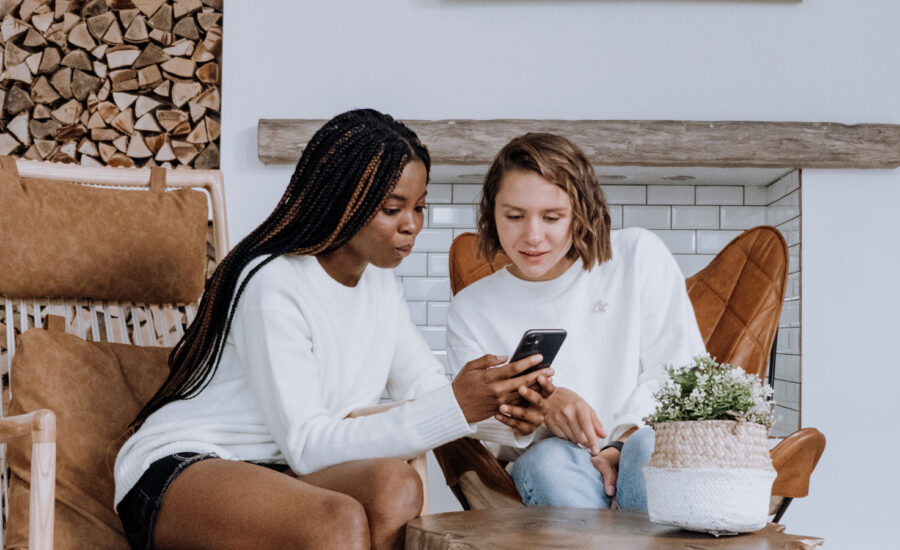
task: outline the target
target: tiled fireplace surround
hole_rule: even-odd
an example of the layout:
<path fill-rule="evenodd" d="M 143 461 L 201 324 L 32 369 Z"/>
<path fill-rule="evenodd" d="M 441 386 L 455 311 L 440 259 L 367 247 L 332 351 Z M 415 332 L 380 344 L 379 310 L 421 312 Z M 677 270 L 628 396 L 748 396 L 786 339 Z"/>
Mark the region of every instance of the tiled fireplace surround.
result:
<path fill-rule="evenodd" d="M 772 431 L 772 436 L 784 436 L 800 427 L 800 172 L 794 171 L 767 185 L 697 185 L 667 184 L 661 185 L 603 184 L 611 210 L 613 228 L 640 226 L 654 231 L 667 244 L 686 277 L 700 270 L 734 237 L 747 228 L 765 224 L 777 227 L 788 242 L 790 253 L 790 275 L 778 331 L 775 392 L 777 422 Z M 429 186 L 426 225 L 418 238 L 413 252 L 396 271 L 401 277 L 414 322 L 418 325 L 435 354 L 446 365 L 445 341 L 447 309 L 451 295 L 448 272 L 448 251 L 453 238 L 462 232 L 474 230 L 475 211 L 482 185 L 470 183 L 447 183 L 438 176 Z"/>

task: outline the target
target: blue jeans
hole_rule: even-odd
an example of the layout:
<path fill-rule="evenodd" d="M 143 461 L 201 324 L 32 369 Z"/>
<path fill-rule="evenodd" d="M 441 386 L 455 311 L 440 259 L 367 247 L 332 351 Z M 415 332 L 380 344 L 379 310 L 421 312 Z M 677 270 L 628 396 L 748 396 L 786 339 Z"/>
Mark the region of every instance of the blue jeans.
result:
<path fill-rule="evenodd" d="M 589 452 L 566 440 L 554 437 L 550 437 L 539 442 L 514 461 L 510 472 L 526 506 L 542 506 L 592 508 L 609 508 L 611 499 L 606 496 L 601 475 L 592 465 Z M 651 428 L 641 428 L 627 439 L 621 452 L 616 487 L 616 500 L 619 509 L 647 512 L 646 492 L 642 469 L 649 461 L 654 448 L 655 434 Z"/>

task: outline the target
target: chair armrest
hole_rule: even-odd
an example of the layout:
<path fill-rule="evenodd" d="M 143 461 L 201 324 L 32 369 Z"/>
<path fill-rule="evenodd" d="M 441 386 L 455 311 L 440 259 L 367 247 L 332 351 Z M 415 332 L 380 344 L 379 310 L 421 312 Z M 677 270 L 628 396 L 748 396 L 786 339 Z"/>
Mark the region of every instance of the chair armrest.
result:
<path fill-rule="evenodd" d="M 808 493 L 810 476 L 821 456 L 825 447 L 826 440 L 823 434 L 814 428 L 804 428 L 793 433 L 777 444 L 770 452 L 773 464 L 777 474 L 772 490 L 772 495 L 792 498 L 805 497 Z"/>
<path fill-rule="evenodd" d="M 55 414 L 46 409 L 40 409 L 29 413 L 0 418 L 0 442 L 4 443 L 30 434 L 32 442 L 29 517 L 29 549 L 34 550 L 51 550 L 53 545 L 54 508 L 55 490 L 56 429 Z"/>

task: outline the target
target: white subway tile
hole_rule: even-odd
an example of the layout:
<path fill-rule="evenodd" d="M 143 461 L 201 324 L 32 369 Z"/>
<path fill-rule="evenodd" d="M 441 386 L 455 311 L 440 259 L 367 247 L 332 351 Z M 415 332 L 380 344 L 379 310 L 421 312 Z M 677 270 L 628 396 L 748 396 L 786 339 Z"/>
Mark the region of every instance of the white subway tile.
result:
<path fill-rule="evenodd" d="M 767 204 L 771 204 L 800 187 L 800 183 L 799 172 L 795 170 L 779 179 L 767 186 Z"/>
<path fill-rule="evenodd" d="M 715 206 L 672 206 L 672 229 L 719 229 L 719 207 Z"/>
<path fill-rule="evenodd" d="M 697 232 L 697 252 L 704 254 L 718 254 L 729 242 L 742 233 L 742 231 L 730 230 L 701 230 Z"/>
<path fill-rule="evenodd" d="M 447 353 L 445 350 L 431 350 L 436 359 L 441 363 L 444 368 L 444 372 L 448 375 L 452 375 L 452 371 L 449 368 Z"/>
<path fill-rule="evenodd" d="M 722 206 L 720 209 L 720 227 L 723 229 L 746 229 L 766 224 L 766 207 L 758 206 Z"/>
<path fill-rule="evenodd" d="M 800 191 L 796 190 L 769 205 L 766 210 L 766 224 L 776 226 L 786 221 L 800 216 Z"/>
<path fill-rule="evenodd" d="M 646 204 L 646 186 L 621 185 L 602 185 L 608 204 Z"/>
<path fill-rule="evenodd" d="M 797 244 L 789 247 L 789 273 L 795 273 L 801 271 L 801 244 Z"/>
<path fill-rule="evenodd" d="M 792 246 L 800 243 L 800 218 L 796 217 L 789 221 L 778 225 L 777 228 L 782 234 L 787 242 L 788 246 Z"/>
<path fill-rule="evenodd" d="M 481 198 L 482 185 L 462 184 L 453 184 L 453 203 L 458 204 L 469 204 L 478 203 Z"/>
<path fill-rule="evenodd" d="M 666 205 L 685 204 L 689 205 L 694 204 L 694 186 L 664 185 L 649 185 L 647 188 L 647 204 L 657 204 Z"/>
<path fill-rule="evenodd" d="M 475 211 L 473 206 L 469 205 L 435 205 L 429 207 L 430 219 L 430 223 L 429 227 L 434 228 L 450 227 L 465 228 L 470 228 L 475 227 Z"/>
<path fill-rule="evenodd" d="M 427 186 L 426 204 L 445 203 L 452 203 L 452 196 L 453 186 L 449 184 L 442 184 L 432 183 Z"/>
<path fill-rule="evenodd" d="M 800 273 L 799 272 L 788 275 L 787 284 L 785 292 L 785 299 L 789 299 L 800 298 L 801 294 L 800 285 Z"/>
<path fill-rule="evenodd" d="M 449 276 L 449 255 L 444 253 L 430 253 L 428 256 L 428 267 L 427 265 L 428 276 L 433 276 L 445 277 Z"/>
<path fill-rule="evenodd" d="M 696 191 L 696 205 L 743 205 L 743 188 L 739 186 L 697 186 Z"/>
<path fill-rule="evenodd" d="M 448 252 L 453 238 L 453 230 L 449 229 L 423 229 L 417 237 L 416 242 L 413 248 L 414 252 Z"/>
<path fill-rule="evenodd" d="M 675 254 L 674 257 L 682 272 L 685 277 L 689 277 L 706 267 L 715 256 L 713 255 L 703 255 L 695 254 L 691 255 Z"/>
<path fill-rule="evenodd" d="M 427 302 L 421 301 L 407 301 L 410 313 L 410 317 L 414 325 L 427 325 Z"/>
<path fill-rule="evenodd" d="M 419 327 L 419 329 L 431 350 L 435 350 L 442 351 L 446 349 L 446 327 L 440 327 L 426 326 L 424 327 Z"/>
<path fill-rule="evenodd" d="M 792 300 L 784 302 L 781 315 L 779 322 L 780 327 L 800 327 L 800 300 Z"/>
<path fill-rule="evenodd" d="M 768 204 L 767 197 L 767 188 L 764 186 L 751 185 L 753 186 L 744 186 L 744 205 L 762 205 L 764 206 Z"/>
<path fill-rule="evenodd" d="M 403 279 L 404 295 L 407 300 L 442 301 L 449 301 L 451 293 L 450 290 L 449 278 L 443 277 L 406 277 Z"/>
<path fill-rule="evenodd" d="M 609 205 L 609 210 L 611 221 L 611 229 L 619 229 L 623 227 L 623 207 L 620 205 Z"/>
<path fill-rule="evenodd" d="M 695 231 L 689 230 L 655 230 L 654 233 L 656 233 L 666 245 L 671 253 L 676 254 L 694 254 L 696 251 L 696 238 Z"/>
<path fill-rule="evenodd" d="M 411 253 L 410 255 L 403 259 L 400 265 L 394 269 L 394 273 L 399 276 L 424 276 L 428 274 L 427 254 L 423 253 Z"/>
<path fill-rule="evenodd" d="M 446 326 L 447 312 L 449 306 L 449 302 L 428 302 L 427 319 L 427 324 L 431 326 Z"/>
<path fill-rule="evenodd" d="M 776 379 L 774 386 L 774 399 L 776 403 L 783 407 L 796 410 L 799 410 L 800 402 L 800 385 L 799 383 Z"/>
<path fill-rule="evenodd" d="M 800 327 L 788 327 L 780 317 L 779 322 L 779 327 L 777 333 L 777 338 L 776 351 L 779 353 L 797 355 L 801 354 Z"/>
<path fill-rule="evenodd" d="M 799 429 L 800 421 L 798 411 L 786 408 L 776 405 L 775 410 L 775 422 L 770 431 L 770 437 L 785 437 Z"/>
<path fill-rule="evenodd" d="M 636 226 L 650 229 L 669 229 L 671 226 L 671 210 L 669 206 L 623 206 L 623 226 L 628 227 Z"/>
<path fill-rule="evenodd" d="M 800 362 L 802 358 L 798 355 L 776 354 L 775 369 L 775 378 L 799 383 L 801 379 Z"/>

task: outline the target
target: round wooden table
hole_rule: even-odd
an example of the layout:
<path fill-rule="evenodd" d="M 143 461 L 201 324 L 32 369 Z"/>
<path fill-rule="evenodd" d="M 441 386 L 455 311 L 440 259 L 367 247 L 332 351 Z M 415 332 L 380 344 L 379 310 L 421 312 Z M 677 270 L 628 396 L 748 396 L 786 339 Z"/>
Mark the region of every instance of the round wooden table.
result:
<path fill-rule="evenodd" d="M 500 509 L 446 513 L 424 516 L 407 523 L 406 550 L 505 550 L 559 549 L 563 548 L 619 550 L 686 550 L 725 549 L 730 550 L 809 549 L 822 544 L 823 538 L 785 535 L 783 525 L 771 524 L 754 533 L 716 537 L 651 523 L 646 514 L 622 511 L 564 508 L 504 508 Z"/>

